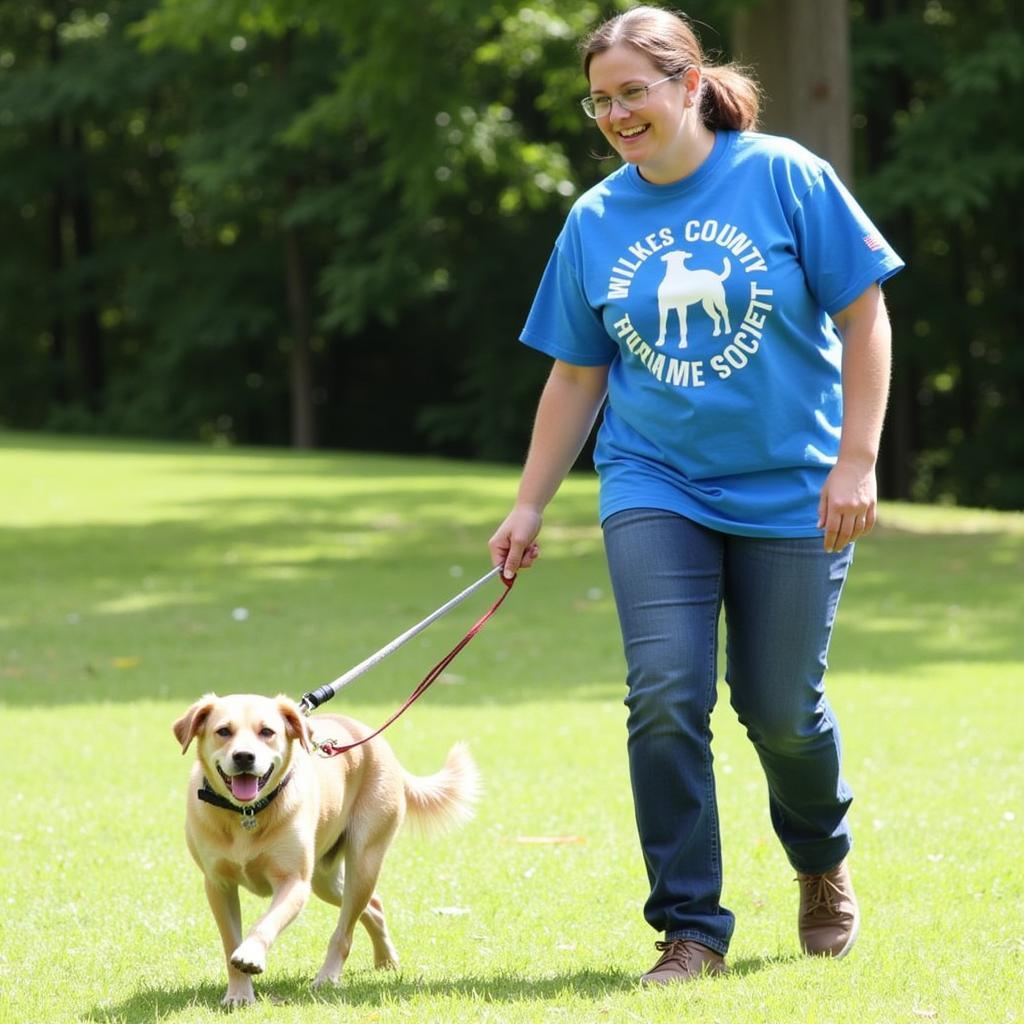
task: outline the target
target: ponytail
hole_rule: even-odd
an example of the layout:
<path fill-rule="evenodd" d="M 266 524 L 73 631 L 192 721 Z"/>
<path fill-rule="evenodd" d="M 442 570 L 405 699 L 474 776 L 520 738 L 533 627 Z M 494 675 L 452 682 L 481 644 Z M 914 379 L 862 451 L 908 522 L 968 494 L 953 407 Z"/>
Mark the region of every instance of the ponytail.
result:
<path fill-rule="evenodd" d="M 736 64 L 707 66 L 702 69 L 703 82 L 701 92 L 700 114 L 705 126 L 712 129 L 752 130 L 756 128 L 761 104 L 761 90 L 757 82 Z"/>

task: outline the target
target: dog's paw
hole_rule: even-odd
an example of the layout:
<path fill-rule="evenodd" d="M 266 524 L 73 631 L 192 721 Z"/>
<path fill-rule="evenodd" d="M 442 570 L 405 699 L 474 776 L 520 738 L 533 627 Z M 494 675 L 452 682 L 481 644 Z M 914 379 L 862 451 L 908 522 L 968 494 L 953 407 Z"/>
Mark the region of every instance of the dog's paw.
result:
<path fill-rule="evenodd" d="M 221 1005 L 228 1009 L 233 1009 L 245 1006 L 255 1004 L 255 994 L 251 982 L 247 985 L 235 987 L 230 985 L 225 995 L 221 1001 Z"/>
<path fill-rule="evenodd" d="M 340 984 L 346 959 L 329 951 L 312 984 L 316 988 Z"/>
<path fill-rule="evenodd" d="M 244 974 L 253 975 L 263 973 L 266 967 L 266 950 L 262 943 L 254 939 L 247 939 L 234 952 L 231 957 L 231 965 L 236 969 Z"/>
<path fill-rule="evenodd" d="M 312 982 L 312 987 L 317 988 L 335 985 L 340 981 L 341 974 L 341 970 L 329 970 L 325 967 L 322 967 Z"/>
<path fill-rule="evenodd" d="M 375 958 L 375 968 L 378 970 L 389 970 L 396 971 L 400 969 L 400 965 L 397 957 L 391 956 L 378 958 L 380 959 Z"/>

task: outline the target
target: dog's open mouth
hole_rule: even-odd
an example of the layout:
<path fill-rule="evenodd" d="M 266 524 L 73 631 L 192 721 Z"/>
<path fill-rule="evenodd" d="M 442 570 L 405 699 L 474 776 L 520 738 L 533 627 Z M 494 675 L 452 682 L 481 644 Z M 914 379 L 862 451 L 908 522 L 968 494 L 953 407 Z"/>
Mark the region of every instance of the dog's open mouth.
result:
<path fill-rule="evenodd" d="M 220 775 L 236 800 L 247 802 L 253 800 L 265 786 L 273 773 L 273 765 L 262 777 L 245 773 L 229 776 L 217 764 L 217 769 Z"/>

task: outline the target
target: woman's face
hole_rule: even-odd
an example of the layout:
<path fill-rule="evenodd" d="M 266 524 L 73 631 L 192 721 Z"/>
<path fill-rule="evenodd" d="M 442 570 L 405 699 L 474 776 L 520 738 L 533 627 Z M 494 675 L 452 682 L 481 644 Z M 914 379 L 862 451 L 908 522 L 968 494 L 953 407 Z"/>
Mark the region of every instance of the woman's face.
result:
<path fill-rule="evenodd" d="M 687 146 L 686 123 L 688 77 L 700 80 L 696 71 L 688 71 L 683 78 L 661 82 L 650 89 L 645 106 L 630 112 L 614 101 L 610 113 L 596 119 L 602 134 L 625 161 L 638 167 L 645 178 L 657 184 L 679 179 L 678 166 L 684 165 Z M 593 57 L 588 68 L 591 96 L 615 97 L 631 87 L 648 86 L 665 78 L 665 74 L 642 52 L 627 44 L 619 43 Z"/>

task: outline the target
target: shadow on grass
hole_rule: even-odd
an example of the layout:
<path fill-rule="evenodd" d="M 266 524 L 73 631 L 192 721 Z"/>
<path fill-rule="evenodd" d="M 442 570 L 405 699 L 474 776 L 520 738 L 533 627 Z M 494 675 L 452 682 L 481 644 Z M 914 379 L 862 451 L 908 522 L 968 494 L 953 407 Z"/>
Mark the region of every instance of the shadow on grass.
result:
<path fill-rule="evenodd" d="M 525 977 L 473 975 L 451 980 L 424 981 L 386 973 L 358 971 L 347 977 L 342 984 L 334 988 L 313 989 L 308 978 L 294 976 L 256 985 L 258 1003 L 286 1006 L 303 1005 L 327 1007 L 351 1006 L 365 1008 L 386 1006 L 424 997 L 459 997 L 492 1004 L 560 1001 L 570 997 L 587 1000 L 597 1000 L 614 993 L 641 992 L 636 974 L 624 969 L 586 969 L 536 978 Z M 218 1008 L 225 986 L 208 984 L 174 989 L 142 989 L 120 1002 L 94 1007 L 81 1019 L 95 1023 L 156 1021 L 191 1007 Z M 729 977 L 744 977 L 789 961 L 777 958 L 746 958 L 730 963 Z"/>
<path fill-rule="evenodd" d="M 244 479 L 246 494 L 211 495 L 193 483 L 159 508 L 159 520 L 0 528 L 0 702 L 17 706 L 169 699 L 185 704 L 208 689 L 303 693 L 336 678 L 428 614 L 489 568 L 486 540 L 507 509 L 513 475 L 506 469 L 384 457 L 263 452 L 192 453 L 173 448 L 152 472 L 162 479 L 235 476 Z M 880 528 L 859 546 L 840 612 L 830 660 L 834 670 L 908 672 L 936 663 L 1005 662 L 1020 658 L 1019 622 L 1024 621 L 1024 535 L 999 532 L 931 535 Z M 524 575 L 499 615 L 458 661 L 453 672 L 473 685 L 435 686 L 429 699 L 439 704 L 511 703 L 550 697 L 620 699 L 625 669 L 590 486 L 563 489 L 547 520 L 539 566 Z M 496 580 L 493 594 L 482 591 L 375 671 L 372 682 L 358 687 L 358 701 L 393 709 L 501 591 Z M 327 480 L 335 493 L 300 493 Z M 163 448 L 141 446 L 141 454 L 161 456 Z M 98 457 L 118 450 L 96 443 Z"/>
<path fill-rule="evenodd" d="M 335 988 L 313 989 L 308 978 L 294 977 L 257 985 L 257 1003 L 288 1006 L 303 1005 L 325 1007 L 350 1006 L 375 1007 L 404 1002 L 420 997 L 468 997 L 490 1003 L 541 1001 L 573 995 L 585 998 L 597 998 L 610 992 L 626 990 L 637 987 L 635 978 L 623 971 L 582 971 L 537 979 L 472 976 L 450 981 L 430 981 L 406 980 L 402 975 L 363 977 L 357 972 Z M 95 1007 L 82 1018 L 91 1022 L 135 1022 L 160 1020 L 190 1007 L 218 1008 L 224 992 L 224 985 L 205 985 L 174 989 L 142 989 L 121 1002 Z"/>
<path fill-rule="evenodd" d="M 1019 623 L 1024 619 L 1024 535 L 991 531 L 957 534 L 920 534 L 880 528 L 858 546 L 840 609 L 830 660 L 833 668 L 898 673 L 924 668 L 931 664 L 1012 662 L 1020 659 Z"/>
<path fill-rule="evenodd" d="M 475 495 L 459 512 L 459 491 L 437 486 L 408 493 L 370 488 L 350 507 L 319 499 L 274 497 L 247 502 L 209 500 L 183 518 L 140 524 L 55 525 L 42 528 L 0 529 L 0 562 L 6 570 L 0 585 L 0 702 L 19 706 L 156 699 L 190 701 L 206 690 L 275 690 L 298 696 L 338 676 L 415 624 L 490 569 L 486 542 L 503 502 Z M 598 649 L 614 667 L 621 658 L 599 537 L 594 524 L 551 544 L 545 570 L 525 575 L 494 621 L 457 662 L 459 676 L 494 681 L 485 692 L 468 686 L 435 686 L 434 700 L 451 704 L 532 699 L 549 693 L 554 679 L 568 689 L 590 683 L 581 654 L 560 650 L 562 633 L 581 617 L 586 635 L 600 619 Z M 380 668 L 358 697 L 383 706 L 396 706 L 504 590 L 496 579 Z M 258 508 L 258 522 L 245 521 Z"/>
<path fill-rule="evenodd" d="M 274 507 L 269 524 L 243 525 L 213 501 L 200 522 L 164 522 L 146 526 L 92 526 L 0 531 L 0 558 L 8 572 L 0 590 L 0 701 L 15 706 L 170 699 L 186 704 L 207 689 L 281 691 L 299 696 L 356 665 L 487 571 L 483 524 L 443 528 L 432 515 L 411 526 L 384 526 L 308 501 Z M 1024 537 L 998 534 L 935 537 L 881 531 L 859 547 L 841 607 L 829 663 L 836 672 L 913 672 L 933 664 L 1003 662 L 1020 659 L 1019 623 L 1024 620 Z M 550 527 L 541 563 L 523 576 L 501 611 L 452 667 L 468 684 L 432 688 L 430 702 L 456 706 L 543 699 L 555 691 L 564 697 L 619 699 L 623 674 L 618 628 L 599 535 Z M 494 594 L 485 588 L 348 691 L 358 702 L 394 708 L 501 591 L 496 580 Z"/>

